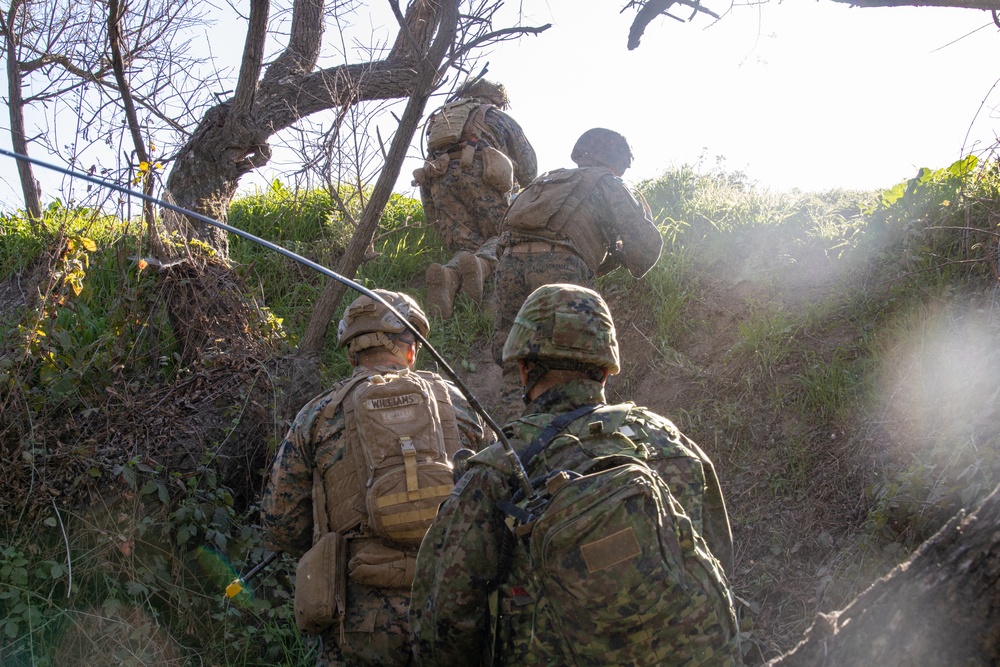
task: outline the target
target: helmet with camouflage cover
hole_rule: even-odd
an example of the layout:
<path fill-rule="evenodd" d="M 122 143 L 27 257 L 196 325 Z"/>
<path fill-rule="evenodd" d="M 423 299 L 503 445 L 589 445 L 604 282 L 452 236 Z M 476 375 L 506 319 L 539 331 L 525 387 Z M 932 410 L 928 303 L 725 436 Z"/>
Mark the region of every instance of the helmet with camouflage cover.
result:
<path fill-rule="evenodd" d="M 581 286 L 570 284 L 549 284 L 538 288 L 528 296 L 518 313 L 503 349 L 503 362 L 521 359 L 539 362 L 551 369 L 593 367 L 606 369 L 613 375 L 621 368 L 614 323 L 608 306 L 597 292 Z"/>
<path fill-rule="evenodd" d="M 581 135 L 572 149 L 571 158 L 578 166 L 590 166 L 596 163 L 603 164 L 622 173 L 631 165 L 633 158 L 631 149 L 625 137 L 619 133 L 605 128 L 592 128 Z"/>
<path fill-rule="evenodd" d="M 505 109 L 508 105 L 509 101 L 505 88 L 502 84 L 490 81 L 480 77 L 467 80 L 459 89 L 454 96 L 455 99 L 466 98 L 478 98 L 488 100 L 501 109 Z"/>
<path fill-rule="evenodd" d="M 338 345 L 347 347 L 350 354 L 372 347 L 381 346 L 387 347 L 395 351 L 396 347 L 389 336 L 403 333 L 408 330 L 404 322 L 385 306 L 366 295 L 362 295 L 348 306 L 338 326 Z M 423 311 L 414 299 L 403 293 L 379 289 L 374 291 L 410 322 L 425 337 L 429 332 L 429 323 Z"/>

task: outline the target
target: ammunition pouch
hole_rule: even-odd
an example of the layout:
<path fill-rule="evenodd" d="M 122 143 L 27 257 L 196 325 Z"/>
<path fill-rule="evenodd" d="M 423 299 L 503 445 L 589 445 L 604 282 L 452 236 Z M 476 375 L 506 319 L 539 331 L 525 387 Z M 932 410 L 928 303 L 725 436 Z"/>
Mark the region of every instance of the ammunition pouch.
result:
<path fill-rule="evenodd" d="M 451 157 L 448 153 L 444 153 L 432 159 L 425 160 L 423 166 L 413 171 L 414 183 L 421 186 L 428 186 L 431 181 L 444 175 L 448 170 L 450 163 Z"/>

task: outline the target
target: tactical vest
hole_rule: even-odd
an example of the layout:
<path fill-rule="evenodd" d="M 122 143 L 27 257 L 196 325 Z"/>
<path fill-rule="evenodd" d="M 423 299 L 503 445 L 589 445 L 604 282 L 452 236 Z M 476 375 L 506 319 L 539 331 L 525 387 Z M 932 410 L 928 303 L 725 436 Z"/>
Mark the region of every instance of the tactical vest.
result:
<path fill-rule="evenodd" d="M 577 213 L 581 206 L 591 195 L 602 178 L 611 175 L 606 169 L 595 167 L 572 169 L 559 169 L 548 172 L 538 177 L 513 200 L 501 224 L 501 230 L 516 234 L 526 234 L 532 237 L 556 240 L 571 240 L 583 260 L 591 270 L 596 270 L 609 251 L 611 241 L 595 221 L 581 218 Z"/>
<path fill-rule="evenodd" d="M 583 437 L 559 433 L 574 420 L 556 421 L 519 454 L 539 496 L 533 504 L 518 495 L 499 506 L 507 513 L 514 540 L 506 576 L 501 579 L 494 609 L 497 619 L 494 649 L 498 664 L 554 664 L 567 665 L 622 664 L 646 665 L 665 664 L 728 666 L 739 665 L 738 635 L 730 590 L 720 567 L 665 482 L 646 461 L 651 452 L 620 431 L 604 431 L 604 419 L 583 416 L 584 429 L 569 428 Z M 486 454 L 474 456 L 471 462 L 493 465 Z M 485 451 L 497 455 L 497 447 Z M 559 462 L 571 464 L 559 470 Z"/>
<path fill-rule="evenodd" d="M 427 123 L 427 147 L 429 156 L 441 151 L 453 151 L 463 148 L 466 141 L 496 148 L 498 143 L 494 130 L 486 123 L 486 113 L 494 106 L 481 103 L 474 99 L 462 99 L 445 105 L 429 117 Z"/>
<path fill-rule="evenodd" d="M 441 378 L 429 372 L 405 370 L 353 378 L 342 401 L 333 401 L 324 409 L 331 417 L 341 405 L 344 413 L 346 444 L 344 458 L 322 471 L 330 530 L 345 533 L 361 525 L 361 535 L 376 536 L 404 545 L 417 546 L 436 515 L 438 506 L 449 494 L 453 486 L 451 455 L 461 448 L 456 414 L 447 385 Z"/>

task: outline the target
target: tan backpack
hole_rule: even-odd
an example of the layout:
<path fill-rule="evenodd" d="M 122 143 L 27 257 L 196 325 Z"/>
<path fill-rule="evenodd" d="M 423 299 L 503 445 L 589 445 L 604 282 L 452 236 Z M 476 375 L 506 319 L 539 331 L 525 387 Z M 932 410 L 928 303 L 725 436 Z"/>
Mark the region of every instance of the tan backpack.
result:
<path fill-rule="evenodd" d="M 427 122 L 427 142 L 429 155 L 444 150 L 452 150 L 463 142 L 485 142 L 486 146 L 497 148 L 500 142 L 493 129 L 486 121 L 487 112 L 495 107 L 489 104 L 485 104 L 473 99 L 463 99 L 448 104 L 431 114 Z"/>
<path fill-rule="evenodd" d="M 609 174 L 607 170 L 599 168 L 580 168 L 576 169 L 557 169 L 543 174 L 537 178 L 515 198 L 507 212 L 503 223 L 504 229 L 529 232 L 544 229 L 557 233 L 562 231 L 573 214 L 594 190 L 601 178 Z"/>
<path fill-rule="evenodd" d="M 432 373 L 403 371 L 377 374 L 357 383 L 342 402 L 348 445 L 344 459 L 333 464 L 323 475 L 331 530 L 345 532 L 360 524 L 366 524 L 366 533 L 406 545 L 418 546 L 436 514 L 438 506 L 449 495 L 453 485 L 451 455 L 460 448 L 456 415 L 446 384 Z"/>

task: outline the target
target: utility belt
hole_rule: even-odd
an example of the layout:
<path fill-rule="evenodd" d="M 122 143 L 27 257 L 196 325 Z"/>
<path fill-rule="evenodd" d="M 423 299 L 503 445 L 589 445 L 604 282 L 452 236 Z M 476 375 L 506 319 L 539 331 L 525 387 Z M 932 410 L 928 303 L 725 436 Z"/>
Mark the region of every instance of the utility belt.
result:
<path fill-rule="evenodd" d="M 332 532 L 327 534 L 300 559 L 296 573 L 295 606 L 296 620 L 300 630 L 311 635 L 320 634 L 331 626 L 344 623 L 347 609 L 347 582 L 379 589 L 392 589 L 393 594 L 409 597 L 415 571 L 417 550 L 400 545 L 393 545 L 379 538 L 358 537 L 351 539 L 340 533 Z"/>
<path fill-rule="evenodd" d="M 498 193 L 506 197 L 514 188 L 514 166 L 510 158 L 502 152 L 484 142 L 477 140 L 470 140 L 456 145 L 444 151 L 436 152 L 433 157 L 426 160 L 423 166 L 414 171 L 414 185 L 428 186 L 431 181 L 447 173 L 452 161 L 459 160 L 462 170 L 471 170 L 476 152 L 480 154 L 482 165 L 482 181 Z"/>
<path fill-rule="evenodd" d="M 476 151 L 486 147 L 485 145 L 481 146 L 477 140 L 472 140 L 459 143 L 444 151 L 438 153 L 436 157 L 447 154 L 450 160 L 460 160 L 463 168 L 467 168 L 471 167 Z"/>
<path fill-rule="evenodd" d="M 563 253 L 577 255 L 578 253 L 572 248 L 566 245 L 560 243 L 548 241 L 528 241 L 521 243 L 506 245 L 500 249 L 501 254 L 525 255 L 543 253 Z"/>
<path fill-rule="evenodd" d="M 439 178 L 446 174 L 452 161 L 459 160 L 463 169 L 471 169 L 477 147 L 476 143 L 463 142 L 447 150 L 435 151 L 433 156 L 427 158 L 422 166 L 413 171 L 414 178 L 412 185 L 428 186 L 432 180 Z"/>

